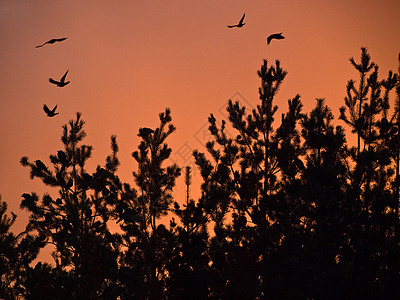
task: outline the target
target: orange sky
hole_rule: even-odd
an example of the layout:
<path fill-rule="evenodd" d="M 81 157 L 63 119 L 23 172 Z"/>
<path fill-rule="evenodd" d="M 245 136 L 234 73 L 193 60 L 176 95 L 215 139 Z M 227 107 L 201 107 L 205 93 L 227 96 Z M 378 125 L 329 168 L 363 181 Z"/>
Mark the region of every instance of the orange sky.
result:
<path fill-rule="evenodd" d="M 271 62 L 279 58 L 288 75 L 276 99 L 280 109 L 276 119 L 280 120 L 280 113 L 286 110 L 287 100 L 300 93 L 306 112 L 310 112 L 317 98 L 324 97 L 336 116 L 343 101 L 347 79 L 358 77 L 348 60 L 353 55 L 358 62 L 361 47 L 366 46 L 373 59 L 380 67 L 381 78 L 387 75 L 388 69 L 397 70 L 397 57 L 400 50 L 400 0 L 338 0 L 202 1 L 133 1 L 129 0 L 107 1 L 44 1 L 0 0 L 0 196 L 18 216 L 15 232 L 23 229 L 28 218 L 19 209 L 22 193 L 52 191 L 37 180 L 30 180 L 28 169 L 19 165 L 21 156 L 28 156 L 31 160 L 40 159 L 49 164 L 49 156 L 61 148 L 61 126 L 74 117 L 77 111 L 82 111 L 88 136 L 85 142 L 95 148 L 88 170 L 93 172 L 95 165 L 103 163 L 110 150 L 110 135 L 116 134 L 120 149 L 121 166 L 119 172 L 121 178 L 132 183 L 132 170 L 137 166 L 131 155 L 139 143 L 138 127 L 155 127 L 158 123 L 158 113 L 170 106 L 177 130 L 168 141 L 174 151 L 172 156 L 182 167 L 190 162 L 185 151 L 196 148 L 205 152 L 203 130 L 207 129 L 207 117 L 212 112 L 219 121 L 225 115 L 224 107 L 229 97 L 254 107 L 258 102 L 257 92 L 260 81 L 256 74 L 264 58 Z M 48 77 L 60 78 L 68 68 L 70 84 L 62 89 L 48 83 Z M 41 109 L 45 102 L 50 108 L 57 104 L 60 114 L 52 119 L 46 117 Z M 282 31 L 286 39 L 272 42 L 268 47 L 265 42 L 266 35 Z M 36 49 L 35 46 L 50 39 L 68 37 L 66 41 Z M 229 29 L 225 25 L 237 23 L 245 12 L 245 27 Z M 175 192 L 177 199 L 185 199 L 184 187 L 181 181 Z M 335 119 L 337 125 L 343 123 Z"/>

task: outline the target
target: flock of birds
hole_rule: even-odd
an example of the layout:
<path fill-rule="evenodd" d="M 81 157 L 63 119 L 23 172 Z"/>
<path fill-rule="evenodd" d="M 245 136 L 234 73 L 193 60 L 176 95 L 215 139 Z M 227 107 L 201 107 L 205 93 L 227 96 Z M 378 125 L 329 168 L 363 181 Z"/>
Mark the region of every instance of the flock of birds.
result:
<path fill-rule="evenodd" d="M 69 84 L 70 82 L 71 81 L 66 81 L 66 77 L 68 73 L 68 69 L 59 81 L 52 79 L 54 78 L 49 78 L 49 82 L 59 87 L 63 87 Z M 45 103 L 43 106 L 44 113 L 45 112 L 48 117 L 53 117 L 59 114 L 60 113 L 56 112 L 57 109 L 57 104 L 51 111 Z M 46 45 L 53 44 L 59 42 L 61 42 L 67 39 L 67 37 L 62 37 L 64 38 L 57 38 L 51 39 L 47 41 L 42 44 L 36 46 L 35 48 L 40 48 Z M 275 33 L 268 36 L 266 40 L 268 45 L 270 44 L 271 40 L 276 39 L 278 40 L 286 38 L 282 36 L 282 32 L 280 33 Z M 238 23 L 239 24 L 231 25 L 226 26 L 229 28 L 235 28 L 235 27 L 239 28 L 243 27 L 246 23 L 244 23 L 245 15 L 245 13 L 244 13 Z"/>
<path fill-rule="evenodd" d="M 272 39 L 283 39 L 286 37 L 282 36 L 283 32 L 279 33 L 276 33 L 272 34 L 267 37 L 267 45 L 269 45 Z M 245 13 L 244 13 L 241 19 L 240 19 L 238 24 L 234 25 L 229 25 L 226 27 L 230 28 L 234 28 L 235 27 L 239 28 L 243 27 L 246 23 L 244 23 Z"/>
<path fill-rule="evenodd" d="M 54 78 L 49 78 L 49 82 L 59 87 L 63 87 L 70 83 L 70 81 L 66 81 L 66 77 L 68 73 L 69 70 L 67 70 L 64 75 L 63 75 L 59 81 L 52 79 Z M 56 111 L 57 107 L 57 104 L 51 111 L 45 103 L 43 106 L 44 113 L 45 112 L 48 117 L 53 117 L 60 113 Z M 61 42 L 67 39 L 66 37 L 64 38 L 51 39 L 44 43 L 35 47 L 36 48 L 40 48 L 46 45 L 47 44 L 53 44 L 57 42 Z"/>

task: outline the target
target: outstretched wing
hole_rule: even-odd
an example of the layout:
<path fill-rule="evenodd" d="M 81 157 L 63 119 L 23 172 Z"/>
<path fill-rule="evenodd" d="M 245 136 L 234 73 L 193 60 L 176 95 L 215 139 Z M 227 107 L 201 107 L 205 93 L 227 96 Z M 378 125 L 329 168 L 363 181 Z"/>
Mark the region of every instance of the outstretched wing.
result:
<path fill-rule="evenodd" d="M 55 79 L 49 78 L 49 81 L 50 83 L 58 85 L 59 83 L 60 82 L 53 80 Z"/>
<path fill-rule="evenodd" d="M 245 12 L 239 22 L 239 24 L 243 24 L 243 23 L 245 16 Z"/>
<path fill-rule="evenodd" d="M 267 37 L 267 45 L 269 45 L 273 37 L 273 35 L 271 35 Z"/>
<path fill-rule="evenodd" d="M 52 112 L 54 114 L 57 108 L 57 105 L 55 105 L 55 107 L 51 110 L 51 114 Z"/>
<path fill-rule="evenodd" d="M 63 83 L 65 82 L 65 79 L 69 70 L 67 70 L 65 74 L 63 76 L 60 81 Z"/>
<path fill-rule="evenodd" d="M 42 47 L 47 44 L 54 44 L 56 42 L 60 42 L 65 40 L 68 38 L 64 37 L 66 38 L 61 38 L 51 39 L 44 43 L 40 45 L 36 46 L 36 48 L 38 48 Z"/>
<path fill-rule="evenodd" d="M 270 43 L 272 39 L 284 39 L 284 37 L 282 35 L 283 32 L 279 33 L 271 34 L 271 35 L 267 37 L 267 44 L 269 44 Z"/>
<path fill-rule="evenodd" d="M 61 42 L 67 39 L 67 37 L 63 38 L 54 39 L 55 42 Z"/>
<path fill-rule="evenodd" d="M 53 112 L 51 111 L 50 110 L 45 103 L 43 106 L 43 110 L 44 110 L 46 114 L 50 114 Z"/>

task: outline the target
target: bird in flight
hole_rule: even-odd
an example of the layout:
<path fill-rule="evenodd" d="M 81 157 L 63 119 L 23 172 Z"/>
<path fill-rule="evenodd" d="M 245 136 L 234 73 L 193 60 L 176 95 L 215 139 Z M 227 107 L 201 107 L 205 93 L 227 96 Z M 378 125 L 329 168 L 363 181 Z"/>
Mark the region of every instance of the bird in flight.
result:
<path fill-rule="evenodd" d="M 243 23 L 245 17 L 245 13 L 244 13 L 238 24 L 234 25 L 229 25 L 226 27 L 231 28 L 236 27 L 240 28 L 244 26 L 246 23 Z"/>
<path fill-rule="evenodd" d="M 35 47 L 35 48 L 39 48 L 42 47 L 47 44 L 54 44 L 56 42 L 61 42 L 67 39 L 66 37 L 64 38 L 50 39 L 50 40 L 42 44 Z"/>
<path fill-rule="evenodd" d="M 270 44 L 271 40 L 274 39 L 283 39 L 286 37 L 282 36 L 282 32 L 280 33 L 272 34 L 267 37 L 267 45 Z"/>
<path fill-rule="evenodd" d="M 60 113 L 56 112 L 57 106 L 56 104 L 55 107 L 51 110 L 48 108 L 46 104 L 43 105 L 43 110 L 44 110 L 48 117 L 53 117 L 58 114 Z"/>
<path fill-rule="evenodd" d="M 65 79 L 67 74 L 69 70 L 67 70 L 65 74 L 64 74 L 60 80 L 61 81 L 57 81 L 51 78 L 49 78 L 49 82 L 58 86 L 59 87 L 63 87 L 71 82 L 69 81 L 65 82 Z"/>

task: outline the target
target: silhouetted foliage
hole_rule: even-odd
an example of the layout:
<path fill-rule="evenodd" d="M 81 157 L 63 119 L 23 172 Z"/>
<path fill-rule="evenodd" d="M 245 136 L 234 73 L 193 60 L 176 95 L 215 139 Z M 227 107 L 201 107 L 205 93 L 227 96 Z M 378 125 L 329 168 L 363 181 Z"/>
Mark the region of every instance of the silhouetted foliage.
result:
<path fill-rule="evenodd" d="M 111 137 L 111 152 L 103 165 L 90 174 L 84 166 L 91 155 L 92 147 L 81 143 L 85 136 L 81 115 L 63 127 L 62 141 L 63 148 L 50 157 L 50 164 L 38 159 L 33 162 L 23 156 L 20 164 L 29 167 L 31 178 L 38 178 L 54 190 L 39 198 L 37 194 L 22 193 L 21 207 L 29 212 L 29 222 L 24 232 L 16 236 L 9 231 L 16 218 L 6 216 L 6 203 L 0 202 L 1 273 L 0 297 L 10 300 L 22 296 L 28 299 L 341 299 L 396 299 L 400 297 L 400 233 L 399 210 L 400 188 L 400 74 L 389 71 L 386 79 L 379 80 L 377 65 L 372 61 L 366 49 L 362 47 L 360 64 L 352 57 L 349 62 L 359 74 L 359 81 L 348 80 L 345 100 L 339 116 L 344 126 L 334 125 L 334 114 L 323 99 L 318 99 L 310 113 L 304 113 L 299 94 L 287 101 L 288 107 L 279 120 L 275 120 L 278 107 L 274 103 L 287 73 L 277 60 L 272 66 L 265 60 L 258 73 L 261 80 L 258 105 L 251 112 L 237 102 L 229 101 L 227 108 L 228 120 L 218 121 L 212 113 L 208 119 L 212 139 L 205 145 L 207 152 L 194 151 L 193 155 L 201 177 L 201 196 L 195 201 L 191 196 L 192 170 L 189 165 L 185 169 L 186 194 L 180 198 L 173 197 L 173 190 L 181 171 L 179 165 L 168 163 L 172 150 L 165 141 L 175 130 L 169 108 L 159 115 L 159 126 L 154 129 L 144 127 L 139 129 L 140 145 L 132 154 L 137 163 L 132 184 L 121 182 L 117 174 L 119 164 L 116 137 Z M 52 245 L 54 262 L 33 261 L 45 245 Z M 109 230 L 111 224 L 120 226 L 114 233 Z M 397 98 L 390 102 L 392 92 Z"/>
<path fill-rule="evenodd" d="M 25 198 L 21 203 L 21 207 L 29 211 L 30 217 L 27 232 L 37 235 L 44 243 L 53 245 L 55 249 L 52 253 L 55 263 L 54 267 L 39 262 L 34 268 L 27 269 L 28 275 L 26 283 L 26 297 L 36 299 L 51 289 L 58 295 L 53 298 L 72 299 L 91 299 L 102 297 L 113 288 L 117 265 L 118 248 L 111 243 L 113 239 L 108 229 L 107 224 L 110 213 L 109 203 L 116 203 L 116 193 L 109 181 L 117 167 L 118 161 L 115 156 L 118 149 L 114 138 L 112 138 L 113 154 L 107 159 L 106 168 L 97 167 L 96 172 L 89 174 L 85 168 L 85 163 L 91 157 L 92 147 L 78 144 L 87 136 L 83 128 L 84 123 L 79 112 L 75 121 L 70 121 L 68 125 L 63 126 L 62 141 L 65 149 L 57 151 L 57 155 L 50 155 L 50 160 L 54 170 L 50 170 L 41 160 L 36 160 L 34 165 L 25 157 L 21 159 L 22 165 L 30 167 L 31 173 L 31 178 L 38 177 L 47 185 L 58 189 L 58 195 L 53 197 L 48 194 L 44 195 L 41 202 L 35 194 L 24 194 Z"/>
<path fill-rule="evenodd" d="M 209 288 L 212 278 L 212 270 L 209 265 L 210 259 L 208 252 L 208 244 L 209 236 L 207 227 L 208 221 L 208 217 L 202 204 L 190 198 L 191 173 L 191 169 L 188 165 L 185 169 L 186 198 L 182 208 L 176 201 L 174 204 L 174 212 L 178 218 L 180 225 L 176 224 L 175 219 L 170 220 L 170 227 L 174 237 L 171 241 L 172 256 L 167 265 L 168 275 L 166 297 L 173 299 L 206 299 L 209 293 Z"/>
<path fill-rule="evenodd" d="M 120 278 L 124 291 L 121 297 L 125 299 L 141 298 L 158 299 L 163 297 L 166 288 L 165 284 L 168 273 L 166 265 L 170 259 L 173 245 L 171 241 L 173 234 L 162 224 L 157 224 L 157 220 L 168 214 L 173 200 L 172 191 L 175 185 L 175 180 L 180 174 L 180 168 L 175 164 L 165 166 L 166 161 L 170 157 L 171 151 L 165 141 L 168 136 L 175 131 L 169 108 L 163 113 L 159 113 L 160 125 L 154 130 L 147 128 L 141 128 L 138 135 L 142 140 L 139 146 L 139 150 L 132 153 L 133 158 L 138 162 L 138 170 L 132 173 L 139 191 L 132 189 L 129 185 L 125 184 L 121 197 L 116 205 L 116 210 L 121 224 L 123 245 L 128 249 L 121 252 L 121 274 Z"/>

